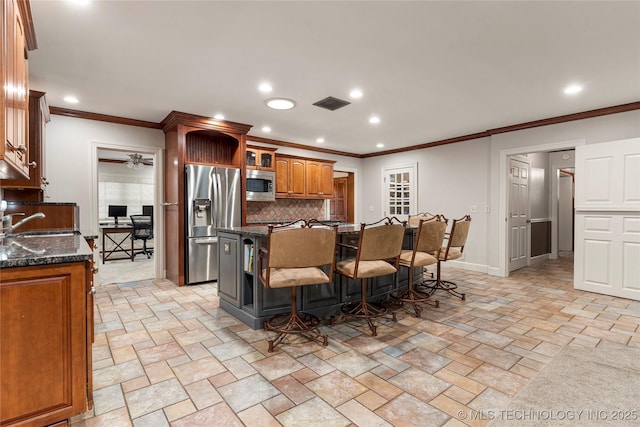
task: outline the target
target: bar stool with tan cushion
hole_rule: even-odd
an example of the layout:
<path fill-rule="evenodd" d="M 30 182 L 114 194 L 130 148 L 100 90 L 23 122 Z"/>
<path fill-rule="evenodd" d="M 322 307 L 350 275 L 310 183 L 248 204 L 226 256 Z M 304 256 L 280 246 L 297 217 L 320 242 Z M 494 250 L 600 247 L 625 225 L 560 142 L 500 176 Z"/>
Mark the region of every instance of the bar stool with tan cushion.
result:
<path fill-rule="evenodd" d="M 320 322 L 317 316 L 297 311 L 297 287 L 318 284 L 331 283 L 334 272 L 337 235 L 337 226 L 329 226 L 314 220 L 300 220 L 280 226 L 268 226 L 267 247 L 259 250 L 258 268 L 260 272 L 259 278 L 266 288 L 291 287 L 291 312 L 276 315 L 264 322 L 264 329 L 277 332 L 277 337 L 269 342 L 268 352 L 272 352 L 288 333 L 302 335 L 325 346 L 329 343 L 327 335 L 319 333 L 318 326 Z M 321 268 L 328 267 L 328 274 Z"/>
<path fill-rule="evenodd" d="M 368 224 L 361 224 L 358 245 L 354 246 L 341 243 L 337 246 L 355 250 L 357 255 L 353 258 L 349 258 L 336 262 L 336 272 L 348 278 L 361 280 L 361 301 L 357 303 L 349 303 L 342 306 L 342 312 L 348 317 L 357 317 L 366 319 L 373 336 L 376 336 L 376 328 L 371 319 L 383 316 L 387 313 L 388 308 L 367 302 L 367 278 L 393 274 L 397 272 L 400 255 L 406 226 L 406 222 L 402 222 L 395 218 L 386 217 L 376 223 Z M 392 320 L 396 322 L 396 315 L 392 312 Z"/>
<path fill-rule="evenodd" d="M 428 212 L 423 212 L 413 215 L 409 215 L 407 221 L 408 227 L 415 228 L 417 228 L 421 220 L 427 221 L 431 220 L 435 220 L 440 215 L 435 215 Z"/>
<path fill-rule="evenodd" d="M 441 262 L 456 259 L 462 257 L 465 244 L 468 236 L 471 219 L 470 214 L 453 221 L 451 231 L 448 237 L 448 241 L 446 246 L 442 247 L 438 253 L 434 253 L 437 257 L 437 274 L 436 279 L 427 281 L 424 285 L 428 290 L 427 293 L 432 296 L 438 288 L 444 290 L 462 300 L 466 299 L 465 294 L 456 290 L 458 286 L 453 282 L 441 279 Z"/>
<path fill-rule="evenodd" d="M 431 300 L 429 294 L 423 293 L 416 290 L 412 278 L 414 268 L 418 267 L 422 268 L 437 263 L 438 261 L 437 255 L 443 243 L 446 229 L 446 223 L 441 216 L 437 215 L 429 217 L 424 216 L 418 221 L 413 250 L 402 250 L 399 261 L 399 265 L 408 268 L 408 272 L 409 284 L 407 289 L 392 292 L 391 295 L 402 303 L 409 303 L 413 306 L 416 317 L 420 317 L 422 309 L 417 303 L 428 303 L 438 308 L 440 303 L 436 300 Z M 423 283 L 422 274 L 421 274 L 417 283 Z"/>

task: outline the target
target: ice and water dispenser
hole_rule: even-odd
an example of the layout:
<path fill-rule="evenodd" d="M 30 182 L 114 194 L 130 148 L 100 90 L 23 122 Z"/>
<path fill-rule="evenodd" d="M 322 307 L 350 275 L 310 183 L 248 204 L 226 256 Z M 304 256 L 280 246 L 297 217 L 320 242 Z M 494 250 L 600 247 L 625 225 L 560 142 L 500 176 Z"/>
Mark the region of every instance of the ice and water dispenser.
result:
<path fill-rule="evenodd" d="M 210 199 L 197 198 L 193 200 L 193 208 L 192 223 L 189 225 L 193 228 L 198 227 L 205 227 L 213 225 L 213 216 L 211 211 L 212 203 Z"/>

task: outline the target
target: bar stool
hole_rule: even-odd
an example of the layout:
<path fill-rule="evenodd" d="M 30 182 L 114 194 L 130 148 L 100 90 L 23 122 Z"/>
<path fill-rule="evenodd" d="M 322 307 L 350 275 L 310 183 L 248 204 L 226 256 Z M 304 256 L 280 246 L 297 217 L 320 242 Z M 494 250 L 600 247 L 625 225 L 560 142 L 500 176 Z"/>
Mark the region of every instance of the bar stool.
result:
<path fill-rule="evenodd" d="M 301 286 L 327 283 L 331 283 L 335 266 L 337 231 L 337 225 L 324 224 L 316 220 L 298 220 L 293 222 L 279 226 L 269 225 L 266 246 L 259 249 L 258 267 L 260 280 L 266 288 L 291 287 L 291 312 L 274 315 L 264 323 L 264 329 L 278 333 L 277 337 L 269 342 L 269 352 L 273 352 L 275 348 L 287 334 L 297 334 L 320 343 L 324 346 L 328 345 L 328 338 L 326 334 L 321 334 L 318 329 L 320 321 L 318 317 L 307 313 L 297 312 L 297 288 Z M 321 268 L 329 266 L 328 274 Z"/>
<path fill-rule="evenodd" d="M 441 262 L 461 258 L 468 235 L 471 219 L 470 214 L 453 221 L 452 227 L 448 239 L 447 245 L 439 250 L 436 255 L 437 259 L 437 272 L 436 279 L 429 280 L 422 285 L 428 289 L 427 293 L 432 296 L 436 290 L 441 289 L 446 291 L 450 294 L 463 300 L 467 299 L 465 294 L 457 291 L 457 285 L 453 282 L 441 279 Z"/>
<path fill-rule="evenodd" d="M 438 215 L 428 217 L 424 216 L 418 221 L 413 250 L 403 250 L 400 256 L 399 265 L 408 268 L 409 285 L 407 289 L 392 292 L 391 295 L 402 303 L 411 303 L 415 312 L 415 316 L 419 318 L 423 309 L 417 303 L 429 303 L 437 308 L 440 305 L 438 300 L 431 301 L 430 295 L 416 291 L 412 278 L 413 269 L 417 267 L 421 268 L 438 263 L 437 253 L 440 249 L 444 240 L 446 228 L 446 222 Z M 416 284 L 423 283 L 422 273 L 420 278 Z"/>
<path fill-rule="evenodd" d="M 407 222 L 409 227 L 417 228 L 421 220 L 426 220 L 424 221 L 432 220 L 439 216 L 440 215 L 435 215 L 428 212 L 423 212 L 415 215 L 410 215 L 408 216 L 408 220 Z"/>
<path fill-rule="evenodd" d="M 367 302 L 367 278 L 376 277 L 396 273 L 398 265 L 406 226 L 406 222 L 402 222 L 395 218 L 386 217 L 375 223 L 361 225 L 359 236 L 359 241 L 357 246 L 339 243 L 338 246 L 357 251 L 355 258 L 349 258 L 336 262 L 336 272 L 341 275 L 355 280 L 361 278 L 361 301 L 357 303 L 347 303 L 340 308 L 347 317 L 357 317 L 366 319 L 373 336 L 376 336 L 376 328 L 371 319 L 383 316 L 387 313 L 388 308 Z M 397 320 L 395 313 L 391 313 L 393 322 Z"/>

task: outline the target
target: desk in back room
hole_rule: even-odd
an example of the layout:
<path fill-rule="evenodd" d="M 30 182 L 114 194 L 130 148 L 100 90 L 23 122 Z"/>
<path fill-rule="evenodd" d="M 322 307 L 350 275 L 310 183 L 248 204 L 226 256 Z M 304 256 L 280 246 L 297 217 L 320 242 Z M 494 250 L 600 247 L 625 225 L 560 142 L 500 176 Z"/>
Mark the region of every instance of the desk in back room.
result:
<path fill-rule="evenodd" d="M 102 235 L 102 260 L 103 264 L 109 260 L 114 260 L 129 259 L 134 262 L 134 249 L 133 226 L 129 224 L 121 224 L 119 225 L 101 225 L 100 228 Z M 113 247 L 107 250 L 107 240 L 113 246 Z M 114 257 L 118 254 L 124 254 L 124 256 Z"/>

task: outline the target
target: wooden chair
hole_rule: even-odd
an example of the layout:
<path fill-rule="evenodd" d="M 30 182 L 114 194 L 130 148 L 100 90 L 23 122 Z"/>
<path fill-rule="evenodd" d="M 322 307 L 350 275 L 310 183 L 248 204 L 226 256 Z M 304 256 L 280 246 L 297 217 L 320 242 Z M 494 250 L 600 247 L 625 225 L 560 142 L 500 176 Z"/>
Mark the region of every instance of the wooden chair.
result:
<path fill-rule="evenodd" d="M 373 336 L 376 336 L 376 328 L 371 319 L 383 316 L 387 313 L 387 308 L 379 305 L 372 304 L 367 301 L 367 278 L 397 273 L 402 245 L 406 226 L 406 222 L 401 222 L 396 218 L 387 217 L 375 223 L 369 224 L 361 224 L 358 246 L 338 243 L 338 246 L 356 251 L 356 256 L 336 262 L 336 272 L 348 278 L 361 280 L 361 301 L 357 303 L 349 303 L 342 306 L 342 312 L 348 317 L 357 317 L 366 319 Z M 396 314 L 392 313 L 392 320 L 396 322 Z"/>
<path fill-rule="evenodd" d="M 415 237 L 413 249 L 409 250 L 402 250 L 399 261 L 399 265 L 408 268 L 409 285 L 407 289 L 392 292 L 391 295 L 402 303 L 409 303 L 413 306 L 416 317 L 420 317 L 422 309 L 417 303 L 432 303 L 435 307 L 439 307 L 439 302 L 436 300 L 431 300 L 429 295 L 418 291 L 415 287 L 412 279 L 414 267 L 421 267 L 421 277 L 417 283 L 423 283 L 423 277 L 422 268 L 437 263 L 438 261 L 437 255 L 443 243 L 446 229 L 446 222 L 440 215 L 430 217 L 424 216 L 418 222 Z"/>
<path fill-rule="evenodd" d="M 264 329 L 277 332 L 277 337 L 269 342 L 268 352 L 272 352 L 288 333 L 302 335 L 325 346 L 329 343 L 326 335 L 319 332 L 318 327 L 320 320 L 313 315 L 297 311 L 297 288 L 301 286 L 327 283 L 331 283 L 335 266 L 337 231 L 337 225 L 331 226 L 315 220 L 299 220 L 285 225 L 268 227 L 267 246 L 259 249 L 258 267 L 260 280 L 266 288 L 291 287 L 291 312 L 276 315 L 264 322 Z M 321 268 L 328 266 L 328 274 Z"/>
<path fill-rule="evenodd" d="M 437 274 L 435 279 L 425 282 L 424 286 L 428 289 L 427 293 L 432 296 L 438 288 L 444 290 L 462 300 L 466 299 L 465 294 L 457 291 L 457 285 L 453 282 L 441 279 L 441 262 L 460 258 L 463 254 L 464 247 L 466 243 L 470 226 L 471 218 L 469 214 L 463 217 L 453 221 L 451 231 L 448 237 L 447 245 L 434 254 L 437 258 Z"/>

